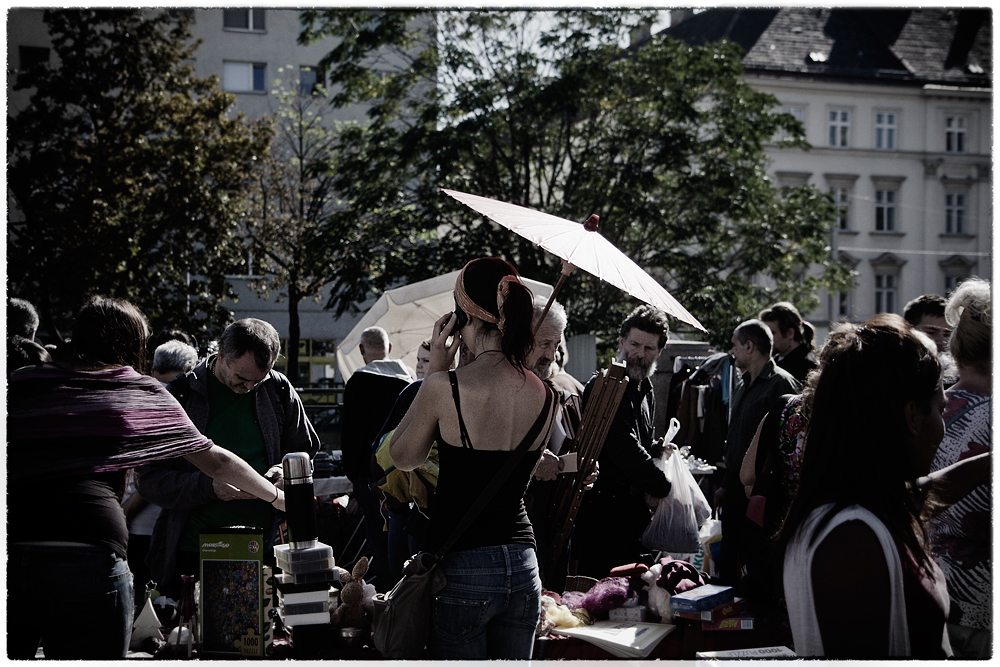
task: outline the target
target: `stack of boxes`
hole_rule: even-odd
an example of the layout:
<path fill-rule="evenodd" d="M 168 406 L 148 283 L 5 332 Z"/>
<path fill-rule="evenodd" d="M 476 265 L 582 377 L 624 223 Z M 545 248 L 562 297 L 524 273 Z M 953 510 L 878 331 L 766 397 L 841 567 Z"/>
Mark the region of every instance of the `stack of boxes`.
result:
<path fill-rule="evenodd" d="M 278 601 L 278 612 L 284 626 L 291 628 L 307 625 L 330 624 L 330 586 L 339 581 L 331 547 L 317 541 L 315 547 L 294 549 L 289 545 L 276 545 L 274 551 L 277 565 L 283 572 L 275 577 Z"/>
<path fill-rule="evenodd" d="M 305 452 L 286 454 L 283 458 L 284 485 L 289 544 L 275 546 L 274 551 L 277 566 L 283 571 L 274 577 L 278 600 L 278 615 L 288 632 L 296 658 L 319 658 L 330 641 L 330 586 L 339 581 L 331 547 L 318 541 L 311 461 Z"/>

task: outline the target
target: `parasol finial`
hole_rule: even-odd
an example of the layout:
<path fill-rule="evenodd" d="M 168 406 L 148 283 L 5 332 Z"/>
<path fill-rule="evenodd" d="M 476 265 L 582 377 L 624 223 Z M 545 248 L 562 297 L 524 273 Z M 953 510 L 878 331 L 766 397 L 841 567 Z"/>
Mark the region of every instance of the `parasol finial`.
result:
<path fill-rule="evenodd" d="M 596 214 L 592 214 L 587 220 L 584 224 L 584 229 L 591 232 L 595 232 L 598 230 L 599 222 L 599 216 Z"/>

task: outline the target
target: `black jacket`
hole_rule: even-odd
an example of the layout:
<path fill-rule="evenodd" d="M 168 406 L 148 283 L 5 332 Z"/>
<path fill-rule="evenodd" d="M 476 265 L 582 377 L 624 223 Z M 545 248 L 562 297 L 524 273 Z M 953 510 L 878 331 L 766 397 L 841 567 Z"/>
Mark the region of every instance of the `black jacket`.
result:
<path fill-rule="evenodd" d="M 358 370 L 352 375 L 345 386 L 341 416 L 342 438 L 341 445 L 342 461 L 346 475 L 352 482 L 369 479 L 373 445 L 393 407 L 400 392 L 409 385 L 409 381 L 399 377 Z"/>
<path fill-rule="evenodd" d="M 777 365 L 788 372 L 801 384 L 805 384 L 805 378 L 811 370 L 818 368 L 818 364 L 814 354 L 810 352 L 805 344 L 800 344 L 787 355 L 776 361 Z"/>

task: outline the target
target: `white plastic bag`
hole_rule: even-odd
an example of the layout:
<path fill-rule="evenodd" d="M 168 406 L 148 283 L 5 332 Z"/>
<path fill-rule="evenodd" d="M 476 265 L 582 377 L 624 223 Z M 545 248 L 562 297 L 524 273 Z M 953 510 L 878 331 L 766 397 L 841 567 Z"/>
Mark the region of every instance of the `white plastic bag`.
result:
<path fill-rule="evenodd" d="M 671 485 L 670 493 L 659 501 L 651 521 L 641 537 L 641 543 L 649 549 L 674 553 L 697 553 L 700 547 L 699 534 L 699 526 L 710 514 L 708 503 L 689 470 L 682 456 L 678 452 L 674 452 L 664 463 L 664 473 Z"/>
<path fill-rule="evenodd" d="M 710 544 L 721 539 L 721 521 L 713 516 L 701 525 L 699 532 L 699 551 L 691 562 L 698 570 L 706 573 L 712 576 L 718 576 L 718 571 L 717 563 L 711 557 Z"/>

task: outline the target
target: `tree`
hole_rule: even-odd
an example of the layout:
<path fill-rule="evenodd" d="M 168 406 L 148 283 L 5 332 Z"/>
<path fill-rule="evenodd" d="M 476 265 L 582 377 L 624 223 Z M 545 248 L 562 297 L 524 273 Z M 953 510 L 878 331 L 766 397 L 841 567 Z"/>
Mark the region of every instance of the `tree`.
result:
<path fill-rule="evenodd" d="M 829 198 L 811 187 L 780 191 L 767 180 L 764 145 L 782 130 L 791 136 L 781 144 L 807 149 L 799 122 L 776 111 L 777 99 L 755 91 L 743 81 L 739 48 L 728 42 L 695 48 L 660 35 L 623 50 L 631 30 L 652 20 L 648 13 L 624 11 L 457 11 L 436 13 L 429 19 L 408 11 L 312 10 L 305 13 L 303 41 L 333 34 L 342 41 L 325 59 L 338 104 L 370 104 L 368 132 L 345 137 L 345 148 L 366 165 L 357 201 L 370 194 L 396 206 L 384 214 L 402 226 L 419 217 L 441 231 L 436 242 L 421 250 L 436 270 L 454 268 L 480 253 L 506 256 L 528 277 L 552 282 L 558 274 L 558 260 L 494 224 L 485 222 L 435 192 L 445 186 L 507 201 L 580 221 L 597 212 L 604 235 L 655 277 L 712 331 L 712 342 L 726 344 L 734 326 L 769 302 L 789 298 L 807 313 L 818 305 L 818 288 L 844 289 L 850 280 L 847 270 L 829 258 L 829 232 L 835 213 Z M 575 275 L 563 292 L 573 332 L 613 332 L 633 302 L 590 276 Z"/>
<path fill-rule="evenodd" d="M 154 329 L 170 324 L 197 334 L 218 332 L 233 315 L 219 303 L 232 292 L 223 275 L 240 263 L 236 234 L 246 206 L 243 197 L 253 161 L 265 153 L 271 136 L 266 126 L 251 124 L 242 116 L 226 117 L 236 98 L 219 90 L 217 78 L 198 79 L 188 63 L 195 49 L 185 19 L 175 22 L 164 12 L 156 16 L 139 9 L 48 9 L 43 15 L 52 39 L 55 65 L 42 65 L 20 73 L 14 90 L 35 89 L 26 108 L 8 118 L 8 188 L 24 221 L 8 222 L 8 272 L 11 292 L 37 304 L 49 335 L 61 339 L 77 306 L 88 296 L 97 293 L 133 300 L 148 316 Z"/>
<path fill-rule="evenodd" d="M 337 267 L 337 245 L 321 241 L 329 217 L 337 202 L 333 182 L 336 166 L 334 147 L 338 137 L 338 125 L 329 118 L 331 110 L 324 88 L 318 87 L 316 95 L 300 93 L 298 81 L 293 81 L 293 88 L 280 88 L 274 91 L 280 105 L 274 122 L 277 134 L 269 154 L 260 161 L 250 193 L 253 208 L 246 221 L 245 231 L 254 259 L 254 271 L 259 277 L 249 282 L 265 298 L 272 292 L 278 292 L 277 300 L 287 302 L 289 321 L 286 372 L 292 383 L 298 382 L 299 304 L 304 297 L 319 300 Z"/>

